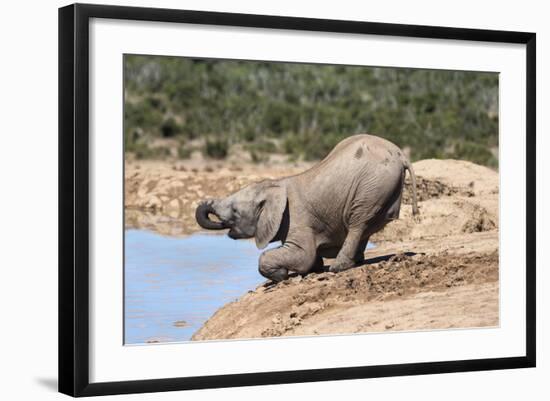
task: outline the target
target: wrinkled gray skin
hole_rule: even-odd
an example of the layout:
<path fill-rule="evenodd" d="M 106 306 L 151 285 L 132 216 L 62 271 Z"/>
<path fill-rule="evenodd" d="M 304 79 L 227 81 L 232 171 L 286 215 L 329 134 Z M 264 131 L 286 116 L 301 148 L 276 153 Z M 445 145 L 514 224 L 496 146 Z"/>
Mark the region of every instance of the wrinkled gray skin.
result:
<path fill-rule="evenodd" d="M 389 222 L 398 218 L 406 168 L 410 173 L 413 185 L 413 214 L 417 214 L 415 175 L 408 160 L 399 148 L 387 140 L 372 135 L 355 135 L 347 138 L 339 143 L 327 157 L 307 171 L 294 176 L 254 183 L 223 199 L 209 200 L 200 204 L 196 212 L 197 221 L 204 229 L 229 229 L 228 236 L 234 239 L 254 238 L 259 249 L 264 249 L 269 242 L 282 241 L 282 246 L 264 252 L 259 258 L 259 272 L 265 277 L 277 282 L 287 279 L 289 270 L 304 275 L 323 266 L 323 257 L 336 258 L 329 271 L 336 272 L 346 270 L 364 261 L 364 252 L 370 236 L 381 229 Z M 220 222 L 209 219 L 212 214 L 218 218 Z"/>

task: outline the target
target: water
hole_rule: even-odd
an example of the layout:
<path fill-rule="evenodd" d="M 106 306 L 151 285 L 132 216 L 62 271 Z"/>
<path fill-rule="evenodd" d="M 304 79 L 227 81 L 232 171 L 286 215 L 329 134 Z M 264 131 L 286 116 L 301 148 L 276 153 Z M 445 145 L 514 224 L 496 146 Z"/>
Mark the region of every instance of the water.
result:
<path fill-rule="evenodd" d="M 257 271 L 258 258 L 262 251 L 258 250 L 253 241 L 242 240 L 236 241 L 221 235 L 198 234 L 183 238 L 163 236 L 146 230 L 126 229 L 125 245 L 125 344 L 136 344 L 152 342 L 164 342 L 187 341 L 215 311 L 225 304 L 236 299 L 266 280 Z"/>
<path fill-rule="evenodd" d="M 257 272 L 258 259 L 262 251 L 257 249 L 253 240 L 233 240 L 224 235 L 214 234 L 197 234 L 186 237 L 170 237 L 142 229 L 127 229 L 125 233 L 125 293 L 124 340 L 125 344 L 139 344 L 155 342 L 174 342 L 189 341 L 192 335 L 221 307 L 227 303 L 235 300 L 256 287 L 266 280 Z M 279 243 L 270 244 L 269 248 L 276 247 Z M 370 243 L 368 248 L 374 247 Z"/>

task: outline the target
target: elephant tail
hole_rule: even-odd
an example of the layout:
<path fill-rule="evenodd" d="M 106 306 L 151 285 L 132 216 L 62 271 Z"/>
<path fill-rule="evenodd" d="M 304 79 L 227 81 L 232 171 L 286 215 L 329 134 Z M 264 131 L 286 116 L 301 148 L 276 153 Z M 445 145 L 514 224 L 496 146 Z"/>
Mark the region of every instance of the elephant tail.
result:
<path fill-rule="evenodd" d="M 410 161 L 405 159 L 404 161 L 404 165 L 405 169 L 409 171 L 409 174 L 411 178 L 412 186 L 412 211 L 413 215 L 418 215 L 419 213 L 418 207 L 417 204 L 417 194 L 416 177 Z"/>

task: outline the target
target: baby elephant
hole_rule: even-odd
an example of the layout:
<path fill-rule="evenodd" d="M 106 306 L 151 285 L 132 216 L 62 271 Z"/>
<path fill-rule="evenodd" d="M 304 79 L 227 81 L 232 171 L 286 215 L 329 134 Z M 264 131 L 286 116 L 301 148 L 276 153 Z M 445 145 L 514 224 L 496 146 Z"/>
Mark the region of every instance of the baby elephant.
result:
<path fill-rule="evenodd" d="M 281 247 L 264 251 L 259 260 L 259 272 L 267 278 L 277 282 L 287 279 L 289 270 L 304 275 L 323 266 L 323 258 L 336 258 L 330 268 L 331 272 L 339 272 L 350 268 L 364 261 L 364 252 L 370 236 L 381 229 L 389 222 L 398 218 L 405 175 L 405 170 L 409 170 L 413 186 L 413 215 L 418 213 L 416 198 L 416 180 L 410 162 L 397 146 L 382 138 L 366 134 L 348 137 L 337 145 L 325 159 L 301 174 L 274 180 L 266 180 L 249 185 L 224 199 L 208 200 L 200 204 L 196 211 L 196 220 L 201 227 L 212 230 L 229 229 L 228 236 L 233 239 L 254 238 L 259 249 L 265 248 L 269 242 L 282 241 Z M 210 215 L 215 215 L 219 221 L 210 220 Z"/>

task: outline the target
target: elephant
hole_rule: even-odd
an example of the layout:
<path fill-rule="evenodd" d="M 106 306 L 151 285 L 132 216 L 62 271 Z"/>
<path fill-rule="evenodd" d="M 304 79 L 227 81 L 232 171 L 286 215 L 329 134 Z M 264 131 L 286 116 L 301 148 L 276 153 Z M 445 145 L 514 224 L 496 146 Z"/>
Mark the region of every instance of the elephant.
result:
<path fill-rule="evenodd" d="M 291 271 L 303 276 L 323 268 L 323 258 L 335 258 L 328 271 L 341 272 L 364 262 L 364 253 L 370 236 L 383 228 L 386 224 L 399 217 L 405 170 L 409 171 L 412 183 L 412 215 L 418 215 L 415 174 L 409 160 L 399 148 L 388 140 L 373 135 L 361 134 L 348 137 L 338 143 L 324 159 L 309 169 L 296 175 L 253 183 L 222 199 L 203 200 L 196 209 L 196 221 L 201 227 L 211 230 L 229 229 L 228 236 L 233 239 L 254 238 L 258 248 L 263 249 L 271 242 L 281 241 L 281 246 L 263 252 L 259 259 L 259 273 L 274 282 L 286 280 Z"/>

